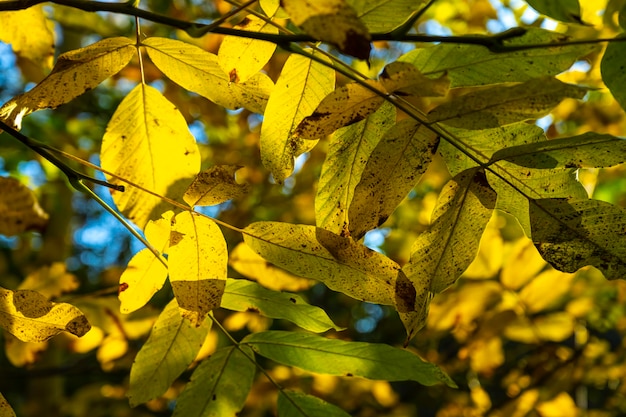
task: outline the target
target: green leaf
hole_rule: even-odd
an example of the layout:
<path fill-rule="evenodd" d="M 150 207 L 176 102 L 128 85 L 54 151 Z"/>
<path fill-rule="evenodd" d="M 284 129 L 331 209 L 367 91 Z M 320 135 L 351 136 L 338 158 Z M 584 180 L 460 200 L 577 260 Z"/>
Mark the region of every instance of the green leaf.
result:
<path fill-rule="evenodd" d="M 592 265 L 601 271 L 607 279 L 616 279 L 626 277 L 626 242 L 624 238 L 624 230 L 626 230 L 626 211 L 622 208 L 602 201 L 592 200 L 541 199 L 532 201 L 530 207 L 530 216 L 533 242 L 544 259 L 557 269 L 566 272 L 574 272 L 585 265 Z"/>
<path fill-rule="evenodd" d="M 410 340 L 424 324 L 432 295 L 443 291 L 456 281 L 475 258 L 483 232 L 491 216 L 496 204 L 496 192 L 488 185 L 484 172 L 476 168 L 460 173 L 448 182 L 442 191 L 432 216 L 433 220 L 431 226 L 417 238 L 412 247 L 410 261 L 402 267 L 404 272 L 417 291 L 415 310 L 418 314 L 402 316 Z"/>
<path fill-rule="evenodd" d="M 163 394 L 170 386 L 194 360 L 204 341 L 211 327 L 212 321 L 208 318 L 204 320 L 201 326 L 195 327 L 181 316 L 177 302 L 173 298 L 163 310 L 155 323 L 148 339 L 143 345 L 137 354 L 130 371 L 130 380 L 128 394 L 130 405 L 133 407 L 151 400 Z"/>
<path fill-rule="evenodd" d="M 587 89 L 582 87 L 566 84 L 554 78 L 541 78 L 532 80 L 513 86 L 500 86 L 484 89 L 455 98 L 437 107 L 428 113 L 428 117 L 430 122 L 441 122 L 451 126 L 467 129 L 485 129 L 541 117 L 547 114 L 565 98 L 569 97 L 581 99 L 586 93 Z"/>
<path fill-rule="evenodd" d="M 369 80 L 365 82 L 381 93 L 377 93 L 357 83 L 350 83 L 337 89 L 325 97 L 319 104 L 313 113 L 302 120 L 294 131 L 294 136 L 310 139 L 321 139 L 342 127 L 361 121 L 377 110 L 384 102 L 385 89 L 378 81 Z"/>
<path fill-rule="evenodd" d="M 429 78 L 420 73 L 418 69 L 413 65 L 407 62 L 400 62 L 396 61 L 386 65 L 379 78 L 383 86 L 388 92 L 403 96 L 408 95 L 416 97 L 440 97 L 445 96 L 448 91 L 450 86 L 450 82 L 446 73 L 437 78 Z"/>
<path fill-rule="evenodd" d="M 403 283 L 403 276 L 398 264 L 380 253 L 373 251 L 349 238 L 343 237 L 313 226 L 291 224 L 279 222 L 255 222 L 244 229 L 244 241 L 260 255 L 270 262 L 295 274 L 321 281 L 330 289 L 341 292 L 353 298 L 378 304 L 395 305 L 401 309 L 414 304 L 414 293 L 397 293 L 398 280 Z"/>
<path fill-rule="evenodd" d="M 626 140 L 611 135 L 589 132 L 581 135 L 539 142 L 524 145 L 509 147 L 496 152 L 492 156 L 491 161 L 505 160 L 524 167 L 544 169 L 561 167 L 572 168 L 596 168 L 609 167 L 626 162 Z"/>
<path fill-rule="evenodd" d="M 241 83 L 245 82 L 262 69 L 272 56 L 276 48 L 276 44 L 269 42 L 236 36 L 225 36 L 220 45 L 218 56 L 218 60 L 220 65 L 232 82 Z M 254 32 L 277 34 L 278 28 L 269 23 L 264 21 L 253 15 L 248 15 L 240 23 L 235 26 L 236 29 Z"/>
<path fill-rule="evenodd" d="M 603 81 L 622 108 L 626 110 L 626 71 L 623 70 L 626 66 L 626 42 L 624 42 L 624 36 L 620 35 L 615 42 L 609 42 L 601 61 L 601 72 Z"/>
<path fill-rule="evenodd" d="M 311 114 L 326 95 L 334 90 L 335 78 L 334 70 L 300 55 L 292 54 L 287 60 L 268 102 L 261 130 L 260 144 L 262 161 L 264 166 L 271 171 L 275 180 L 280 183 L 293 172 L 294 164 L 294 158 L 312 149 L 316 142 L 293 137 L 294 131 L 304 117 Z"/>
<path fill-rule="evenodd" d="M 10 177 L 0 177 L 0 234 L 7 236 L 11 236 L 32 230 L 43 231 L 48 222 L 49 216 L 41 207 L 32 191 L 18 180 Z"/>
<path fill-rule="evenodd" d="M 91 327 L 85 316 L 78 308 L 66 303 L 53 303 L 40 293 L 30 290 L 22 290 L 12 291 L 0 287 L 0 327 L 7 331 L 20 340 L 26 342 L 42 342 L 64 331 L 80 337 L 87 333 Z"/>
<path fill-rule="evenodd" d="M 157 37 L 152 37 L 143 41 L 143 45 L 147 47 L 148 55 L 155 65 L 169 78 L 177 84 L 210 100 L 221 106 L 231 109 L 242 107 L 257 113 L 263 113 L 269 95 L 273 87 L 271 79 L 265 74 L 257 73 L 246 81 L 241 83 L 234 82 L 229 75 L 221 67 L 217 56 L 191 44 L 175 40 Z"/>
<path fill-rule="evenodd" d="M 372 152 L 362 173 L 360 181 L 354 191 L 354 196 L 350 205 L 348 214 L 350 235 L 355 239 L 360 239 L 368 231 L 380 226 L 390 215 L 416 184 L 421 176 L 427 169 L 437 148 L 439 141 L 438 135 L 423 125 L 411 119 L 406 119 L 399 122 L 388 130 Z"/>
<path fill-rule="evenodd" d="M 582 23 L 580 6 L 578 0 L 526 0 L 528 4 L 540 13 L 559 21 L 574 23 Z"/>
<path fill-rule="evenodd" d="M 440 383 L 455 387 L 455 383 L 439 368 L 435 365 L 424 361 L 411 352 L 383 344 L 344 341 L 336 339 L 330 339 L 310 334 L 281 331 L 267 331 L 247 335 L 241 343 L 249 346 L 258 354 L 285 365 L 297 367 L 307 371 L 332 375 L 355 377 L 393 381 L 412 380 L 428 386 Z"/>
<path fill-rule="evenodd" d="M 554 76 L 568 69 L 577 59 L 586 55 L 594 49 L 594 45 L 567 45 L 508 52 L 494 53 L 483 46 L 477 45 L 443 44 L 416 49 L 402 56 L 397 60 L 412 63 L 423 74 L 430 77 L 439 77 L 445 74 L 450 78 L 452 87 L 475 86 L 508 82 L 524 82 L 536 78 L 548 76 Z M 536 28 L 526 28 L 527 32 L 523 35 L 504 41 L 505 46 L 518 46 L 549 43 L 556 43 L 569 41 L 569 37 L 563 34 Z"/>
<path fill-rule="evenodd" d="M 209 218 L 185 211 L 176 215 L 172 221 L 172 226 L 168 261 L 170 282 L 183 316 L 198 326 L 209 311 L 220 306 L 221 299 L 226 283 L 228 254 L 226 243 L 219 227 Z"/>
<path fill-rule="evenodd" d="M 339 331 L 344 329 L 334 324 L 323 309 L 308 304 L 300 295 L 269 290 L 253 282 L 241 279 L 228 279 L 220 307 L 231 310 L 256 312 L 266 317 L 277 319 L 284 319 L 292 322 L 304 329 L 312 332 L 319 333 L 332 329 Z"/>
<path fill-rule="evenodd" d="M 336 406 L 324 401 L 317 397 L 299 392 L 290 390 L 283 390 L 279 392 L 277 404 L 278 417 L 316 417 L 320 416 L 329 417 L 349 417 L 349 414 Z"/>
<path fill-rule="evenodd" d="M 369 58 L 371 48 L 370 37 L 367 27 L 360 21 L 354 9 L 345 0 L 326 0 L 322 2 L 304 2 L 300 0 L 282 0 L 281 5 L 289 15 L 293 23 L 301 28 L 315 39 L 333 44 L 343 53 L 365 60 Z"/>
<path fill-rule="evenodd" d="M 423 0 L 346 0 L 346 3 L 352 7 L 355 11 L 360 20 L 364 23 L 371 33 L 379 33 L 391 31 L 405 22 L 410 15 L 415 11 L 421 8 L 425 1 Z"/>
<path fill-rule="evenodd" d="M 318 227 L 326 229 L 334 233 L 344 235 L 348 235 L 348 209 L 353 199 L 354 193 L 370 155 L 386 131 L 395 121 L 395 107 L 389 103 L 385 103 L 373 114 L 362 121 L 338 130 L 330 139 L 326 156 L 319 179 L 315 201 L 316 223 Z"/>
<path fill-rule="evenodd" d="M 89 90 L 93 89 L 103 81 L 121 70 L 129 62 L 136 52 L 134 42 L 127 38 L 121 37 L 104 39 L 86 47 L 64 53 L 60 55 L 51 73 L 43 80 L 29 91 L 12 99 L 0 108 L 0 117 L 7 118 L 19 129 L 23 117 L 35 111 L 46 108 L 55 108 L 70 101 Z"/>
<path fill-rule="evenodd" d="M 246 346 L 239 346 L 245 354 L 236 347 L 230 346 L 218 350 L 199 365 L 193 373 L 191 379 L 177 400 L 173 417 L 208 417 L 235 416 L 242 408 L 252 386 L 256 369 L 255 363 L 249 359 L 255 354 Z"/>
<path fill-rule="evenodd" d="M 235 176 L 236 172 L 243 167 L 232 165 L 216 165 L 198 174 L 185 193 L 183 197 L 184 201 L 191 207 L 196 205 L 201 206 L 207 206 L 219 204 L 232 199 L 238 198 L 246 194 L 249 191 L 250 185 L 237 183 Z"/>
<path fill-rule="evenodd" d="M 2 394 L 0 392 L 0 417 L 16 417 L 16 415 L 9 403 L 6 400 Z"/>
<path fill-rule="evenodd" d="M 189 131 L 186 121 L 178 109 L 157 90 L 147 85 L 141 84 L 133 89 L 119 105 L 108 124 L 102 142 L 101 161 L 103 169 L 118 176 L 107 178 L 111 183 L 125 184 L 116 177 L 121 177 L 157 194 L 175 199 L 180 198 L 184 192 L 189 180 L 198 173 L 200 165 L 200 154 L 194 138 Z M 122 213 L 141 228 L 145 226 L 148 220 L 157 218 L 170 207 L 157 198 L 135 187 L 126 187 L 125 192 L 111 191 L 114 201 Z"/>

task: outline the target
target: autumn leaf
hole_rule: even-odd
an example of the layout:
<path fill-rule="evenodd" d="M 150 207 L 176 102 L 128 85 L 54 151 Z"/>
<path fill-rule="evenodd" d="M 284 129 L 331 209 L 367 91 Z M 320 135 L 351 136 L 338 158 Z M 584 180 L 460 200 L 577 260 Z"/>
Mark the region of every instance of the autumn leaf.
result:
<path fill-rule="evenodd" d="M 11 291 L 0 287 L 0 326 L 20 340 L 26 342 L 39 342 L 44 341 L 62 332 L 66 331 L 79 337 L 84 335 L 91 327 L 86 318 L 77 307 L 64 303 L 54 303 L 47 300 L 45 296 L 31 290 L 23 290 Z"/>
<path fill-rule="evenodd" d="M 249 191 L 250 185 L 237 183 L 234 175 L 242 166 L 224 165 L 216 165 L 198 174 L 188 188 L 183 196 L 183 200 L 191 207 L 196 206 L 207 206 L 219 204 L 223 202 L 243 196 Z"/>
<path fill-rule="evenodd" d="M 183 316 L 198 326 L 209 311 L 220 306 L 220 302 L 226 284 L 228 252 L 224 238 L 218 226 L 208 218 L 188 212 L 182 212 L 173 217 L 168 261 L 170 282 Z"/>
<path fill-rule="evenodd" d="M 367 28 L 359 19 L 354 9 L 343 0 L 319 0 L 315 2 L 303 2 L 299 0 L 282 0 L 281 5 L 291 18 L 292 22 L 314 38 L 333 44 L 343 53 L 365 60 L 369 58 L 371 48 L 370 43 L 371 38 Z"/>
<path fill-rule="evenodd" d="M 382 33 L 391 31 L 395 29 L 406 21 L 412 13 L 422 8 L 425 2 L 425 0 L 347 0 L 345 2 L 354 9 L 358 17 L 369 30 L 372 33 Z"/>
<path fill-rule="evenodd" d="M 157 194 L 175 199 L 182 197 L 189 181 L 198 173 L 200 164 L 200 154 L 194 138 L 189 131 L 186 123 L 178 109 L 155 89 L 147 85 L 140 84 L 131 91 L 120 104 L 109 122 L 102 141 L 101 161 L 102 167 L 117 176 L 109 178 L 109 182 L 125 184 L 116 177 L 121 177 Z M 157 209 L 163 203 L 160 199 L 134 187 L 127 187 L 124 192 L 112 191 L 113 198 L 119 210 L 142 229 L 149 220 L 158 218 L 165 209 Z"/>
<path fill-rule="evenodd" d="M 76 290 L 79 286 L 78 278 L 73 274 L 68 272 L 65 263 L 59 262 L 55 262 L 48 266 L 41 267 L 30 274 L 23 280 L 18 289 L 21 290 L 33 290 L 48 298 L 48 299 L 58 297 L 64 293 L 70 292 Z"/>
<path fill-rule="evenodd" d="M 94 88 L 106 79 L 120 71 L 131 59 L 136 53 L 135 45 L 130 39 L 121 37 L 104 39 L 86 47 L 64 53 L 59 56 L 52 71 L 47 77 L 26 93 L 16 96 L 0 108 L 0 117 L 4 118 L 19 129 L 23 117 L 35 111 L 46 108 L 55 108 L 70 101 L 88 91 Z"/>
<path fill-rule="evenodd" d="M 0 392 L 0 417 L 15 417 L 16 415 L 9 403 L 6 400 L 2 394 Z"/>
<path fill-rule="evenodd" d="M 0 13 L 0 40 L 11 45 L 14 52 L 19 56 L 29 60 L 43 69 L 48 70 L 52 67 L 53 58 L 55 50 L 55 45 L 54 34 L 49 25 L 51 24 L 46 17 L 42 5 L 36 5 L 24 10 L 13 11 Z"/>
<path fill-rule="evenodd" d="M 0 177 L 0 234 L 8 236 L 16 235 L 31 230 L 41 231 L 46 227 L 49 217 L 47 213 L 43 211 L 34 194 L 31 190 L 16 179 L 9 177 Z"/>
<path fill-rule="evenodd" d="M 385 67 L 379 79 L 386 91 L 399 95 L 409 95 L 417 97 L 428 97 L 445 96 L 449 89 L 450 85 L 450 81 L 446 73 L 434 79 L 429 78 L 425 76 L 413 65 L 409 63 L 396 61 L 389 64 Z"/>

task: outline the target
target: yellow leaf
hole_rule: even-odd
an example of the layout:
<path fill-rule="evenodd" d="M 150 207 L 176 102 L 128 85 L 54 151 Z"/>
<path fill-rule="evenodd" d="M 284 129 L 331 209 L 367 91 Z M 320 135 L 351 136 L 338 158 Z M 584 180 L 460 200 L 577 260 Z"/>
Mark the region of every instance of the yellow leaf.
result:
<path fill-rule="evenodd" d="M 273 83 L 267 75 L 258 72 L 244 83 L 232 82 L 229 74 L 221 68 L 217 56 L 191 44 L 175 40 L 156 37 L 152 37 L 145 40 L 143 44 L 147 49 L 148 55 L 155 65 L 169 78 L 182 87 L 198 94 L 212 101 L 221 106 L 231 109 L 242 107 L 257 113 L 263 113 L 269 95 L 273 87 Z"/>
<path fill-rule="evenodd" d="M 36 5 L 24 10 L 14 11 L 3 11 L 0 15 L 0 40 L 11 45 L 14 52 L 19 56 L 27 59 L 46 70 L 50 69 L 52 65 L 55 48 L 54 43 L 54 34 L 48 24 L 48 20 L 44 14 L 42 5 Z"/>
<path fill-rule="evenodd" d="M 229 259 L 230 266 L 238 272 L 248 278 L 255 280 L 260 284 L 269 289 L 277 291 L 289 291 L 296 292 L 305 290 L 309 288 L 313 285 L 314 281 L 294 275 L 269 263 L 245 243 L 241 242 L 231 251 Z"/>
<path fill-rule="evenodd" d="M 145 230 L 144 230 L 146 238 L 151 244 L 152 246 L 162 253 L 167 253 L 167 249 L 169 248 L 169 243 L 171 228 L 171 221 L 174 216 L 173 211 L 169 210 L 161 215 L 160 219 L 154 221 L 150 220 L 147 224 Z"/>
<path fill-rule="evenodd" d="M 519 294 L 520 298 L 530 313 L 536 313 L 551 307 L 569 292 L 574 274 L 561 272 L 551 268 L 540 274 L 522 289 Z"/>
<path fill-rule="evenodd" d="M 235 179 L 235 174 L 242 166 L 226 165 L 216 165 L 198 174 L 189 187 L 183 197 L 184 201 L 191 207 L 196 205 L 201 206 L 209 206 L 219 204 L 228 200 L 238 198 L 246 194 L 249 190 L 249 185 L 237 183 Z"/>
<path fill-rule="evenodd" d="M 433 294 L 441 292 L 454 283 L 473 260 L 478 250 L 480 238 L 492 214 L 496 201 L 496 194 L 488 185 L 483 172 L 473 169 L 457 174 L 444 188 L 433 214 L 433 222 L 427 231 L 418 236 L 411 250 L 412 254 L 410 260 L 403 268 L 407 278 L 411 281 L 417 292 L 415 309 L 419 314 L 409 319 L 403 319 L 409 339 L 423 326 L 426 317 L 428 304 Z"/>
<path fill-rule="evenodd" d="M 417 183 L 419 179 L 429 166 L 439 142 L 438 135 L 434 133 L 425 126 L 411 119 L 404 119 L 389 129 L 371 153 L 359 182 L 354 191 L 354 196 L 348 211 L 350 234 L 356 239 L 360 239 L 368 231 L 382 225 Z"/>
<path fill-rule="evenodd" d="M 16 417 L 15 413 L 10 405 L 6 400 L 0 392 L 0 417 Z"/>
<path fill-rule="evenodd" d="M 502 345 L 502 339 L 498 336 L 483 340 L 477 340 L 472 343 L 469 348 L 470 362 L 471 369 L 478 373 L 483 373 L 488 374 L 492 372 L 502 365 L 505 361 L 504 353 Z"/>
<path fill-rule="evenodd" d="M 172 221 L 172 228 L 168 261 L 169 267 L 170 281 L 176 298 L 183 315 L 198 327 L 208 312 L 220 306 L 221 298 L 226 285 L 228 253 L 225 240 L 218 226 L 210 219 L 187 212 L 183 212 L 176 215 Z"/>
<path fill-rule="evenodd" d="M 321 139 L 342 127 L 361 121 L 377 110 L 384 102 L 384 89 L 378 81 L 368 80 L 367 84 L 382 92 L 378 94 L 357 83 L 351 83 L 339 88 L 328 95 L 321 101 L 313 113 L 302 120 L 294 132 L 294 136 L 306 139 Z"/>
<path fill-rule="evenodd" d="M 333 91 L 335 80 L 334 70 L 300 55 L 292 54 L 287 60 L 266 107 L 260 136 L 261 156 L 263 165 L 270 170 L 275 180 L 280 183 L 293 172 L 295 157 L 311 149 L 316 142 L 293 137 L 293 132 L 304 117 L 311 114 L 326 95 Z"/>
<path fill-rule="evenodd" d="M 34 230 L 42 231 L 45 227 L 48 220 L 48 216 L 40 206 L 31 190 L 16 179 L 9 177 L 0 177 L 0 234 L 9 236 L 18 234 L 25 231 Z"/>
<path fill-rule="evenodd" d="M 547 264 L 541 257 L 532 243 L 531 239 L 522 238 L 513 243 L 506 261 L 503 265 L 500 277 L 502 284 L 507 288 L 516 291 L 537 275 Z"/>
<path fill-rule="evenodd" d="M 135 45 L 130 39 L 122 37 L 104 39 L 86 47 L 64 53 L 60 55 L 51 73 L 31 90 L 12 99 L 0 108 L 0 117 L 7 118 L 19 129 L 23 117 L 35 111 L 46 108 L 55 108 L 72 100 L 85 92 L 94 88 L 106 79 L 120 71 L 136 53 Z"/>
<path fill-rule="evenodd" d="M 503 249 L 504 243 L 500 232 L 499 221 L 503 219 L 494 213 L 483 234 L 480 241 L 478 254 L 463 274 L 464 278 L 481 279 L 490 279 L 497 275 L 503 263 Z"/>
<path fill-rule="evenodd" d="M 398 264 L 380 253 L 373 251 L 349 238 L 342 237 L 326 230 L 312 226 L 291 224 L 279 222 L 256 222 L 244 228 L 244 241 L 261 256 L 270 262 L 295 274 L 322 281 L 329 289 L 341 292 L 356 299 L 378 304 L 395 305 L 402 311 L 414 305 L 415 291 L 405 286 L 409 283 L 402 273 Z"/>
<path fill-rule="evenodd" d="M 480 386 L 476 386 L 471 388 L 470 394 L 473 402 L 475 404 L 479 411 L 483 413 L 488 411 L 491 408 L 492 404 L 489 394 Z"/>
<path fill-rule="evenodd" d="M 22 341 L 42 342 L 64 331 L 80 336 L 84 335 L 90 328 L 90 325 L 84 315 L 74 306 L 64 303 L 53 303 L 49 301 L 42 295 L 34 291 L 28 290 L 12 291 L 0 288 L 0 326 Z"/>
<path fill-rule="evenodd" d="M 148 249 L 144 249 L 133 256 L 128 265 L 120 277 L 119 283 L 119 289 L 120 311 L 125 315 L 137 310 L 147 304 L 154 294 L 161 289 L 167 278 L 168 270 L 166 266 Z"/>
<path fill-rule="evenodd" d="M 542 341 L 561 342 L 571 336 L 574 330 L 575 324 L 575 320 L 573 316 L 566 312 L 556 312 L 543 316 L 539 316 L 531 321 L 525 317 L 521 317 L 516 321 L 508 325 L 504 330 L 504 335 L 511 340 L 526 343 L 538 343 Z"/>
<path fill-rule="evenodd" d="M 432 97 L 445 96 L 449 89 L 450 81 L 445 73 L 435 80 L 422 75 L 416 67 L 409 63 L 396 61 L 389 64 L 385 67 L 383 72 L 380 76 L 380 81 L 382 85 L 388 92 L 400 95 L 409 95 L 419 97 Z"/>
<path fill-rule="evenodd" d="M 56 262 L 48 266 L 42 267 L 28 275 L 20 285 L 18 289 L 23 290 L 34 290 L 48 298 L 52 298 L 57 297 L 64 293 L 70 292 L 77 289 L 79 285 L 78 280 L 75 275 L 67 272 L 65 264 L 61 262 Z"/>
<path fill-rule="evenodd" d="M 359 183 L 371 154 L 387 130 L 395 121 L 396 109 L 391 103 L 384 103 L 377 111 L 365 120 L 339 130 L 330 138 L 326 158 L 323 164 L 315 199 L 316 226 L 329 230 L 334 233 L 346 236 L 349 234 L 349 224 L 348 209 L 353 200 L 355 189 Z"/>
<path fill-rule="evenodd" d="M 318 0 L 314 2 L 295 0 L 283 0 L 280 4 L 290 16 L 293 23 L 301 28 L 307 33 L 316 39 L 330 43 L 338 47 L 341 52 L 351 55 L 360 59 L 368 59 L 370 51 L 370 36 L 367 28 L 359 19 L 354 9 L 344 0 Z"/>
<path fill-rule="evenodd" d="M 218 54 L 219 63 L 221 67 L 229 77 L 231 82 L 242 83 L 246 81 L 252 76 L 260 71 L 270 59 L 276 48 L 276 44 L 270 42 L 235 36 L 226 36 L 221 43 Z M 278 34 L 278 28 L 252 15 L 248 15 L 242 22 L 235 26 L 236 29 L 257 32 L 274 34 Z"/>
<path fill-rule="evenodd" d="M 576 417 L 580 415 L 580 413 L 574 401 L 567 392 L 561 392 L 556 397 L 549 401 L 540 402 L 536 406 L 537 411 L 541 417 Z"/>
<path fill-rule="evenodd" d="M 24 342 L 18 339 L 11 334 L 6 332 L 4 332 L 3 336 L 5 340 L 5 353 L 7 358 L 12 365 L 16 367 L 22 367 L 33 364 L 39 358 L 41 353 L 47 349 L 48 345 L 48 341 L 38 342 Z"/>
<path fill-rule="evenodd" d="M 181 197 L 189 181 L 198 173 L 200 164 L 200 154 L 194 138 L 189 131 L 184 118 L 176 107 L 152 87 L 140 84 L 131 91 L 119 105 L 108 125 L 103 139 L 101 156 L 104 169 L 132 182 L 157 194 L 175 199 Z M 112 191 L 114 201 L 121 212 L 142 229 L 150 218 L 157 218 L 165 209 L 159 211 L 158 206 L 162 203 L 160 199 L 128 185 L 125 192 Z M 108 178 L 111 183 L 123 183 L 114 178 Z"/>

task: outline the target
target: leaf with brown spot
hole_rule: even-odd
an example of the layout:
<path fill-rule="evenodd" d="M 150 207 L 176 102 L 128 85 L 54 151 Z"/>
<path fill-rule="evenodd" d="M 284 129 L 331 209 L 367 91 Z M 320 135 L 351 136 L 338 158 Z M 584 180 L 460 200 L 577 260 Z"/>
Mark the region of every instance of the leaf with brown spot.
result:
<path fill-rule="evenodd" d="M 446 73 L 442 74 L 439 78 L 429 78 L 425 76 L 413 65 L 409 63 L 396 61 L 387 65 L 380 76 L 379 80 L 387 91 L 399 95 L 409 95 L 417 97 L 439 97 L 447 95 L 450 85 L 450 81 Z"/>
<path fill-rule="evenodd" d="M 198 174 L 185 193 L 183 197 L 184 201 L 191 207 L 196 206 L 207 206 L 219 204 L 228 200 L 238 198 L 246 194 L 249 190 L 249 185 L 237 183 L 235 179 L 235 173 L 242 167 L 233 165 L 216 165 Z"/>
<path fill-rule="evenodd" d="M 28 231 L 33 230 L 42 231 L 48 223 L 48 214 L 43 211 L 34 194 L 31 190 L 15 178 L 7 177 L 0 177 L 0 234 L 8 236 L 13 236 Z"/>

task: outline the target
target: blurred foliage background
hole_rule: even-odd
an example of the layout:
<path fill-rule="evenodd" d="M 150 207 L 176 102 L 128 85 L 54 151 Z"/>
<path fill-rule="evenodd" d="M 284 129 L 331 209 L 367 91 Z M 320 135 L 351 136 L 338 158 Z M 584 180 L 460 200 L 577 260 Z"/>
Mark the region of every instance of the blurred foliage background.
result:
<path fill-rule="evenodd" d="M 593 267 L 571 274 L 555 271 L 540 258 L 513 218 L 499 212 L 488 225 L 478 257 L 456 286 L 434 299 L 426 328 L 414 339 L 408 348 L 447 371 L 461 388 L 424 387 L 412 382 L 393 383 L 310 374 L 268 363 L 271 375 L 285 387 L 303 388 L 358 416 L 613 416 L 626 415 L 625 281 L 606 281 Z M 79 340 L 65 334 L 41 344 L 22 343 L 5 333 L 0 361 L 0 391 L 22 416 L 169 416 L 189 371 L 161 398 L 131 410 L 125 397 L 129 366 L 170 294 L 166 287 L 151 301 L 154 307 L 123 317 L 119 312 L 117 296 L 118 275 L 141 246 L 117 221 L 92 201 L 72 191 L 60 172 L 4 133 L 0 137 L 0 175 L 14 175 L 34 190 L 51 219 L 45 232 L 0 239 L 0 286 L 13 289 L 34 273 L 79 289 L 59 300 L 70 300 L 88 314 L 98 330 Z M 253 185 L 247 197 L 208 209 L 208 213 L 240 228 L 258 219 L 314 224 L 313 202 L 326 144 L 323 140 L 313 151 L 298 158 L 296 174 L 279 187 L 261 165 L 259 154 L 260 116 L 244 111 L 228 111 L 171 83 L 147 62 L 147 82 L 164 93 L 182 112 L 201 147 L 204 165 L 229 164 L 245 166 L 237 176 Z M 538 15 L 521 0 L 441 0 L 432 6 L 416 27 L 420 32 L 447 35 L 498 32 L 521 24 L 566 32 L 576 36 L 614 37 L 617 29 L 611 17 L 599 15 L 607 1 L 582 1 L 584 25 L 563 25 Z M 23 133 L 97 165 L 101 137 L 114 109 L 128 91 L 141 80 L 136 62 L 92 91 L 55 110 L 38 112 L 24 120 Z M 401 323 L 393 309 L 359 302 L 303 279 L 286 276 L 283 282 L 261 283 L 290 291 L 302 291 L 311 303 L 323 307 L 336 323 L 349 329 L 333 337 L 401 345 L 406 337 Z M 580 134 L 590 130 L 624 136 L 624 113 L 601 84 L 597 50 L 561 77 L 597 87 L 584 101 L 567 100 L 538 124 L 551 136 Z M 416 235 L 426 228 L 440 189 L 450 177 L 443 162 L 435 162 L 412 193 L 380 229 L 367 235 L 365 243 L 402 264 L 408 260 L 410 246 Z M 135 36 L 132 18 L 104 13 L 88 13 L 58 6 L 45 6 L 54 24 L 57 53 L 75 49 L 107 36 Z M 0 43 L 0 101 L 4 102 L 40 81 L 45 73 L 15 56 L 8 45 Z M 224 0 L 145 0 L 145 8 L 180 19 L 210 21 L 233 7 Z M 578 177 L 594 198 L 626 206 L 626 177 L 623 166 L 602 170 L 581 170 Z M 270 320 L 251 313 L 236 313 L 220 310 L 214 313 L 236 337 L 255 330 L 290 328 L 287 322 Z M 273 416 L 276 391 L 260 374 L 241 416 Z M 194 39 L 164 26 L 141 22 L 146 35 L 178 38 L 216 52 L 222 38 L 216 34 Z M 374 76 L 381 67 L 415 46 L 391 42 L 376 44 L 370 68 L 358 68 Z M 288 54 L 278 51 L 265 70 L 275 80 Z M 213 329 L 198 359 L 226 341 Z M 242 241 L 240 235 L 224 229 L 230 250 Z M 98 188 L 97 193 L 111 203 L 108 191 Z M 242 276 L 233 267 L 230 277 Z"/>

